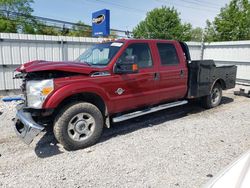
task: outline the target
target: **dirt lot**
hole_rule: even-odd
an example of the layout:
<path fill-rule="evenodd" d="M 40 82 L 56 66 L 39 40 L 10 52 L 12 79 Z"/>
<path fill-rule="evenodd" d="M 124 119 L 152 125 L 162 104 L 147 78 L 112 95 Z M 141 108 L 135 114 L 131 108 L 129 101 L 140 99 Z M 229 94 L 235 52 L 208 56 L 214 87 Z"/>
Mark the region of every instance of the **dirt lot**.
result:
<path fill-rule="evenodd" d="M 115 125 L 110 129 L 106 129 L 100 142 L 94 146 L 86 149 L 72 152 L 65 151 L 55 140 L 51 133 L 43 133 L 29 146 L 22 143 L 15 135 L 11 120 L 14 116 L 14 103 L 0 103 L 0 187 L 186 187 L 192 188 L 201 186 L 233 160 L 250 148 L 250 98 L 234 96 L 232 90 L 224 94 L 222 105 L 212 110 L 205 110 L 193 104 L 159 112 Z"/>

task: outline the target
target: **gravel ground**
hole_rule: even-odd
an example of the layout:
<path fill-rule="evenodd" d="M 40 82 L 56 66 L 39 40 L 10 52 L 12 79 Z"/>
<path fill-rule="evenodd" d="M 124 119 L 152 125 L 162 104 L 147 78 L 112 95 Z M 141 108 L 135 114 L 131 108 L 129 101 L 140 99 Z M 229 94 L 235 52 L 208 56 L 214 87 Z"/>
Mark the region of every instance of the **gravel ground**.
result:
<path fill-rule="evenodd" d="M 194 188 L 202 185 L 232 161 L 250 148 L 250 109 L 250 98 L 233 95 L 233 90 L 224 93 L 222 105 L 214 109 L 205 110 L 196 105 L 192 104 L 163 111 L 114 125 L 111 129 L 105 129 L 104 134 L 100 142 L 94 146 L 82 150 L 71 152 L 65 151 L 55 140 L 51 132 L 40 134 L 30 146 L 23 144 L 16 136 L 13 129 L 11 120 L 15 115 L 14 103 L 0 103 L 0 187 L 175 187 Z"/>

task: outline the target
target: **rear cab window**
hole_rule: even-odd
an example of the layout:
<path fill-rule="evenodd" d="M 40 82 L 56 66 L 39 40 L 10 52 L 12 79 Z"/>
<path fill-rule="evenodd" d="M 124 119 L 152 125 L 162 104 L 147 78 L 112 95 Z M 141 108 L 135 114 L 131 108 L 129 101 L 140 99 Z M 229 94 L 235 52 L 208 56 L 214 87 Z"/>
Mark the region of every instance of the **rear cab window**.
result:
<path fill-rule="evenodd" d="M 179 65 L 179 60 L 178 55 L 176 49 L 174 45 L 170 43 L 157 43 L 157 48 L 159 53 L 161 64 L 161 65 L 166 66 L 175 66 Z"/>

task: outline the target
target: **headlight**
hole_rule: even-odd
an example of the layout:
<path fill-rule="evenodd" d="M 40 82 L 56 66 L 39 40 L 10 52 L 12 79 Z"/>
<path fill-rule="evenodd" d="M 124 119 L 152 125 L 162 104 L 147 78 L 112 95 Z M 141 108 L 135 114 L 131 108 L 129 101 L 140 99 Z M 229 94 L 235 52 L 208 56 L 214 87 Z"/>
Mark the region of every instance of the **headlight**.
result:
<path fill-rule="evenodd" d="M 53 79 L 47 79 L 49 80 L 31 81 L 27 81 L 26 87 L 27 95 L 27 99 L 28 107 L 39 108 L 37 109 L 42 108 L 43 103 L 47 97 L 54 89 L 54 84 Z"/>

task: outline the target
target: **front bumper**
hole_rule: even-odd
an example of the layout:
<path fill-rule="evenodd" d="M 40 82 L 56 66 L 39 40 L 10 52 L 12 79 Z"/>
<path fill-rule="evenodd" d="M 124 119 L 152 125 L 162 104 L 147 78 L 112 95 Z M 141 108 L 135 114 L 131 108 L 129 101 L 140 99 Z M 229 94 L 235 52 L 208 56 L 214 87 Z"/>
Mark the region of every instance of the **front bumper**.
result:
<path fill-rule="evenodd" d="M 44 128 L 44 127 L 36 123 L 33 119 L 30 112 L 27 112 L 23 110 L 23 105 L 18 105 L 17 108 L 17 112 L 15 122 L 15 126 L 14 124 L 16 134 L 27 144 L 30 144 L 33 140 Z"/>

